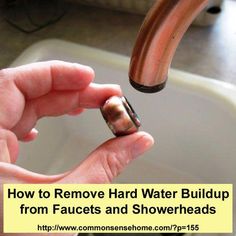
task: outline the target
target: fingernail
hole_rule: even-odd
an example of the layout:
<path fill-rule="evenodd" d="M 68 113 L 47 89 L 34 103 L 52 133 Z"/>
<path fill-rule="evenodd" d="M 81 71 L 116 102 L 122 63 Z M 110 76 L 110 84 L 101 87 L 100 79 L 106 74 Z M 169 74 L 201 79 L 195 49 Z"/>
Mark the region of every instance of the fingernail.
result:
<path fill-rule="evenodd" d="M 85 68 L 89 73 L 93 74 L 93 76 L 95 76 L 95 72 L 93 68 L 89 66 L 84 66 Z"/>
<path fill-rule="evenodd" d="M 91 76 L 91 80 L 93 80 L 95 76 L 95 72 L 93 68 L 89 66 L 77 63 L 73 63 L 74 67 L 75 66 L 80 70 L 82 69 L 85 73 L 86 71 L 86 76 L 89 76 L 87 75 Z"/>
<path fill-rule="evenodd" d="M 153 146 L 154 142 L 154 140 L 151 135 L 144 133 L 146 134 L 144 134 L 139 138 L 135 141 L 134 145 L 131 147 L 131 151 L 134 158 L 138 157 L 139 156 L 148 150 Z"/>
<path fill-rule="evenodd" d="M 109 85 L 113 87 L 112 88 L 118 92 L 120 94 L 118 95 L 122 95 L 122 90 L 120 85 L 114 84 Z"/>
<path fill-rule="evenodd" d="M 75 63 L 78 67 L 79 64 L 79 68 L 81 71 L 81 66 L 85 72 L 86 71 L 89 75 L 90 75 L 92 79 L 95 77 L 95 72 L 93 68 L 89 66 Z"/>
<path fill-rule="evenodd" d="M 121 91 L 121 86 L 116 84 L 103 84 L 103 87 L 106 86 L 109 88 L 111 88 L 117 91 L 121 92 L 122 90 Z"/>
<path fill-rule="evenodd" d="M 34 138 L 35 140 L 38 134 L 39 133 L 37 129 L 33 128 L 29 133 L 24 136 L 21 140 L 25 142 L 29 142 L 34 140 Z"/>
<path fill-rule="evenodd" d="M 121 90 L 121 86 L 116 84 L 112 84 L 113 87 L 118 90 Z"/>
<path fill-rule="evenodd" d="M 34 128 L 30 131 L 36 134 L 38 134 L 39 133 L 37 129 L 35 128 Z"/>

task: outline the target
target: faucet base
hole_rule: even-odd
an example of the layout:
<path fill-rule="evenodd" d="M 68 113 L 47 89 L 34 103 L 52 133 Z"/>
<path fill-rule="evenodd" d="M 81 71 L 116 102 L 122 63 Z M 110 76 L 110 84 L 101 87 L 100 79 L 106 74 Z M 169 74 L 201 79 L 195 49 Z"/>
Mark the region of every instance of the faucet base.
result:
<path fill-rule="evenodd" d="M 166 84 L 166 79 L 163 83 L 153 86 L 146 86 L 135 82 L 131 79 L 129 80 L 131 85 L 137 90 L 144 93 L 155 93 L 160 91 L 164 88 Z"/>

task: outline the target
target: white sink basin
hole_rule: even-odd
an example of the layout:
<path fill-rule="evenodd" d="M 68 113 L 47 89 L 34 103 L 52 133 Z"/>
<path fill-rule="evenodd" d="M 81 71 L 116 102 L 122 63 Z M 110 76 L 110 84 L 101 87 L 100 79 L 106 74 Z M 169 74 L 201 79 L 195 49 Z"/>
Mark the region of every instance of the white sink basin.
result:
<path fill-rule="evenodd" d="M 57 59 L 91 65 L 95 70 L 96 74 L 95 83 L 116 83 L 120 84 L 126 96 L 140 117 L 142 124 L 142 129 L 152 134 L 156 141 L 154 148 L 140 159 L 132 163 L 117 180 L 118 182 L 135 183 L 229 183 L 236 184 L 236 86 L 175 70 L 170 70 L 168 86 L 161 92 L 156 94 L 143 94 L 136 91 L 128 84 L 128 72 L 129 58 L 87 47 L 59 40 L 47 40 L 37 43 L 29 48 L 18 57 L 12 66 L 38 61 Z M 35 142 L 21 145 L 19 165 L 31 170 L 42 173 L 52 174 L 65 171 L 79 163 L 93 150 L 100 144 L 113 136 L 103 120 L 99 110 L 90 110 L 77 117 L 66 116 L 58 118 L 46 118 L 40 121 L 37 126 L 40 134 Z"/>

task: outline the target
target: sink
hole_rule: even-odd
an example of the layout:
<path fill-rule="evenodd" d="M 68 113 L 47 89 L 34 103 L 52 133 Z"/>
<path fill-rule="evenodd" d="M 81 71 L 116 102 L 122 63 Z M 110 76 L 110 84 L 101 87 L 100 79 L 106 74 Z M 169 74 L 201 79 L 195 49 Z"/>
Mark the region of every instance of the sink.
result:
<path fill-rule="evenodd" d="M 126 96 L 138 114 L 142 123 L 142 129 L 152 134 L 156 141 L 155 146 L 141 158 L 131 164 L 115 181 L 121 183 L 231 183 L 236 184 L 236 86 L 231 84 L 172 69 L 170 71 L 167 86 L 162 92 L 155 94 L 143 94 L 134 90 L 128 83 L 128 72 L 129 58 L 124 56 L 111 53 L 69 42 L 52 39 L 39 42 L 29 47 L 10 66 L 15 66 L 32 62 L 56 59 L 85 64 L 94 68 L 96 73 L 95 83 L 115 83 L 120 84 Z M 20 157 L 17 164 L 25 168 L 44 174 L 53 174 L 65 171 L 73 167 L 84 159 L 89 153 L 106 140 L 113 137 L 98 109 L 87 111 L 77 117 L 64 116 L 57 118 L 44 118 L 38 122 L 37 127 L 40 133 L 36 141 L 29 144 L 21 143 L 20 148 Z M 236 203 L 233 208 L 236 210 Z"/>

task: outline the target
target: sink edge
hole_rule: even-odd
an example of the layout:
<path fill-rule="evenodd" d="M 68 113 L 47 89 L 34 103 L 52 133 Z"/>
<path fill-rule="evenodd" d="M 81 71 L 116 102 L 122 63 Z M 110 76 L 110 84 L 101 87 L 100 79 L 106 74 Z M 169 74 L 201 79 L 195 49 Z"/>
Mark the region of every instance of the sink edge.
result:
<path fill-rule="evenodd" d="M 33 44 L 22 52 L 10 65 L 9 67 L 13 67 L 34 62 L 41 61 L 45 53 L 48 54 L 55 51 L 61 51 L 61 53 L 73 56 L 78 59 L 81 54 L 85 57 L 98 61 L 103 64 L 109 64 L 123 70 L 127 71 L 128 75 L 129 64 L 130 58 L 126 56 L 87 46 L 78 44 L 71 42 L 58 39 L 45 39 L 47 40 L 42 40 Z M 215 78 L 209 78 L 187 72 L 171 68 L 169 71 L 169 80 L 167 84 L 172 84 L 176 86 L 188 89 L 195 92 L 198 92 L 204 95 L 209 96 L 213 99 L 217 99 L 234 110 L 236 116 L 236 85 L 214 79 Z"/>

